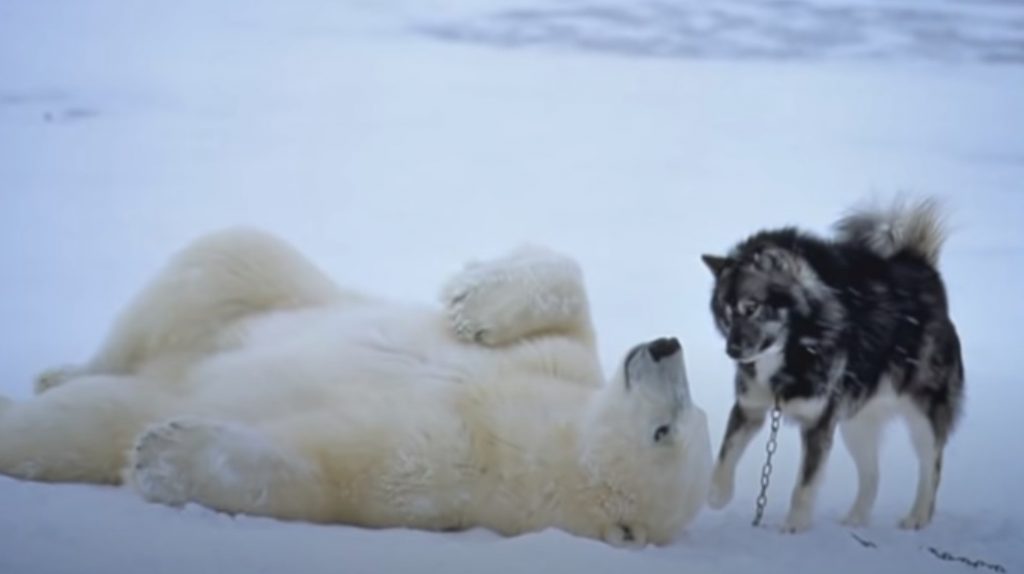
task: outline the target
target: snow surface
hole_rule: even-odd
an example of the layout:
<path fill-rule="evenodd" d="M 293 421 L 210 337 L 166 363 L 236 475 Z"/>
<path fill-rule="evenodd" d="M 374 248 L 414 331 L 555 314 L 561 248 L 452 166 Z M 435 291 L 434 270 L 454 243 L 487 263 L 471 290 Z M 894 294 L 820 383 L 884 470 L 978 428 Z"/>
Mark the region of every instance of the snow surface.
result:
<path fill-rule="evenodd" d="M 778 534 L 800 451 L 794 430 L 784 428 L 764 530 L 749 527 L 764 437 L 759 438 L 740 466 L 737 499 L 724 512 L 705 511 L 686 535 L 668 549 L 620 550 L 552 531 L 507 540 L 480 530 L 457 534 L 312 526 L 148 505 L 124 489 L 25 483 L 0 477 L 0 573 L 243 572 L 793 572 L 967 572 L 967 565 L 936 561 L 928 546 L 1024 570 L 1024 465 L 1017 427 L 1024 393 L 1016 363 L 1024 311 L 1024 68 L 1013 66 L 1024 49 L 1024 7 L 1011 1 L 835 0 L 764 3 L 736 0 L 718 3 L 587 0 L 178 1 L 0 0 L 0 392 L 26 398 L 36 371 L 89 356 L 116 311 L 173 249 L 202 232 L 239 223 L 258 225 L 287 237 L 341 281 L 396 297 L 430 301 L 444 277 L 468 258 L 493 255 L 526 241 L 548 244 L 578 257 L 585 271 L 605 362 L 610 368 L 634 342 L 673 333 L 685 340 L 694 397 L 708 411 L 716 446 L 731 399 L 731 368 L 706 308 L 711 278 L 698 260 L 762 226 L 792 223 L 821 231 L 851 202 L 904 190 L 947 199 L 955 230 L 941 260 L 968 367 L 968 412 L 947 453 L 936 521 L 924 532 L 905 533 L 894 526 L 910 505 L 917 473 L 904 430 L 892 427 L 882 455 L 883 482 L 874 524 L 856 534 L 878 545 L 867 549 L 836 523 L 854 496 L 853 465 L 839 440 L 830 462 L 814 530 L 798 537 Z M 705 34 L 708 42 L 688 42 L 688 34 Z"/>

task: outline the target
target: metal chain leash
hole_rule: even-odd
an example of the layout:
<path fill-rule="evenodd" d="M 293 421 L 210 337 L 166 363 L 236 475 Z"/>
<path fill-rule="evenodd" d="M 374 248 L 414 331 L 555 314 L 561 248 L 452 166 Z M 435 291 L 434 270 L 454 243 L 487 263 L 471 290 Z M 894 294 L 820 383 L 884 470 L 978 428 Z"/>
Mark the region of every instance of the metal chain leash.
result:
<path fill-rule="evenodd" d="M 752 526 L 756 527 L 760 526 L 767 503 L 767 492 L 770 482 L 770 477 L 773 469 L 772 464 L 772 458 L 777 448 L 777 436 L 781 421 L 781 408 L 777 397 L 771 413 L 771 420 L 770 435 L 766 447 L 766 459 L 762 469 L 761 478 L 761 488 L 760 493 L 756 500 L 756 508 Z"/>
<path fill-rule="evenodd" d="M 951 552 L 939 549 L 933 546 L 925 547 L 931 555 L 940 560 L 950 562 L 958 562 L 976 569 L 986 569 L 1001 574 L 1005 574 L 1008 570 L 1000 564 L 980 559 L 973 559 L 968 557 L 955 554 Z M 861 537 L 854 533 L 849 533 L 862 547 L 872 549 L 878 549 L 878 544 Z M 924 550 L 925 546 L 920 548 Z"/>
<path fill-rule="evenodd" d="M 956 555 L 947 551 L 940 550 L 929 545 L 928 551 L 934 556 L 940 560 L 952 562 L 959 562 L 976 569 L 984 568 L 995 572 L 1002 573 L 1006 573 L 1006 568 L 1001 565 L 989 562 L 979 559 L 973 559 L 963 556 Z"/>
<path fill-rule="evenodd" d="M 780 402 L 777 397 L 771 412 L 771 422 L 769 439 L 766 444 L 766 459 L 762 468 L 761 479 L 761 489 L 756 501 L 756 509 L 752 525 L 757 528 L 761 524 L 767 503 L 767 491 L 769 487 L 771 474 L 773 469 L 772 462 L 773 455 L 777 449 L 777 434 L 781 424 L 781 415 Z M 933 546 L 928 546 L 927 551 L 936 558 L 943 561 L 962 563 L 975 569 L 987 569 L 1002 574 L 1008 572 L 1004 566 L 980 559 L 974 559 L 954 554 L 937 548 Z M 878 545 L 872 541 L 859 537 L 854 532 L 850 535 L 864 548 L 877 549 Z"/>

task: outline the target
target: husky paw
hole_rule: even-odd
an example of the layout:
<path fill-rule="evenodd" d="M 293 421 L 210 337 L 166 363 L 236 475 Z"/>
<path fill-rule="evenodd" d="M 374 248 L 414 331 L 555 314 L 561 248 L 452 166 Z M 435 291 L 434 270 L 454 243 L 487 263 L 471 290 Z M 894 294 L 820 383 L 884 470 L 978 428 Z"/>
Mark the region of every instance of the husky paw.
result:
<path fill-rule="evenodd" d="M 906 530 L 919 530 L 925 528 L 931 521 L 932 517 L 929 513 L 912 511 L 909 515 L 902 519 L 899 524 L 899 528 Z"/>
<path fill-rule="evenodd" d="M 787 534 L 794 534 L 804 532 L 810 528 L 812 521 L 809 514 L 801 513 L 795 513 L 791 512 L 783 524 L 780 528 L 780 532 Z"/>
<path fill-rule="evenodd" d="M 222 430 L 218 426 L 193 419 L 176 419 L 150 427 L 141 433 L 137 439 L 131 454 L 130 481 L 145 500 L 175 506 L 181 506 L 192 500 L 193 478 L 201 453 L 215 440 Z"/>
<path fill-rule="evenodd" d="M 729 504 L 733 497 L 733 486 L 732 482 L 721 481 L 716 478 L 712 482 L 708 497 L 708 505 L 713 509 L 718 510 L 723 508 Z"/>
<path fill-rule="evenodd" d="M 718 465 L 714 470 L 707 500 L 709 506 L 713 509 L 717 510 L 723 508 L 731 502 L 734 492 L 734 478 L 731 472 L 727 470 L 722 466 Z"/>
<path fill-rule="evenodd" d="M 65 365 L 46 370 L 37 376 L 34 383 L 34 393 L 38 395 L 64 384 L 74 378 L 85 374 L 84 369 L 78 366 L 72 365 Z"/>
<path fill-rule="evenodd" d="M 867 514 L 856 510 L 851 510 L 841 521 L 841 525 L 851 528 L 859 528 L 867 526 L 869 522 Z"/>

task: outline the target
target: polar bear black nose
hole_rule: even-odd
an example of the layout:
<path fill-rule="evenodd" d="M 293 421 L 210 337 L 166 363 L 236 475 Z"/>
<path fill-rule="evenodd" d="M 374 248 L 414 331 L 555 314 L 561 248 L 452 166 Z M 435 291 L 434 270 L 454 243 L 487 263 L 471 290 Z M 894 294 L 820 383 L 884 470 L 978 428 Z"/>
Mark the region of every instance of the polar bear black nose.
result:
<path fill-rule="evenodd" d="M 677 338 L 672 337 L 670 338 L 661 338 L 651 342 L 648 346 L 649 353 L 655 362 L 675 354 L 681 350 L 681 346 Z"/>

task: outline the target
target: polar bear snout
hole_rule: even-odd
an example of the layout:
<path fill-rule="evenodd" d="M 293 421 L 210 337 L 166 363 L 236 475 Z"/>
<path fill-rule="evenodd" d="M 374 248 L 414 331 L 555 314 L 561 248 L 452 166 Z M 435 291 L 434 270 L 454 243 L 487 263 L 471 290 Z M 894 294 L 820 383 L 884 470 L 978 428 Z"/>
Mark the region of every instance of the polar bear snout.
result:
<path fill-rule="evenodd" d="M 678 340 L 674 337 L 658 339 L 648 344 L 648 351 L 655 362 L 659 362 L 663 359 L 669 357 L 681 351 L 681 346 Z"/>
<path fill-rule="evenodd" d="M 657 396 L 658 401 L 674 405 L 678 410 L 683 410 L 691 404 L 689 387 L 682 346 L 676 337 L 663 337 L 638 345 L 631 350 L 623 362 L 621 373 L 626 390 L 642 389 L 644 394 Z"/>
<path fill-rule="evenodd" d="M 667 384 L 671 386 L 687 385 L 682 347 L 677 338 L 671 337 L 658 339 L 638 345 L 631 350 L 623 363 L 623 369 L 627 388 L 637 385 L 656 384 Z"/>

